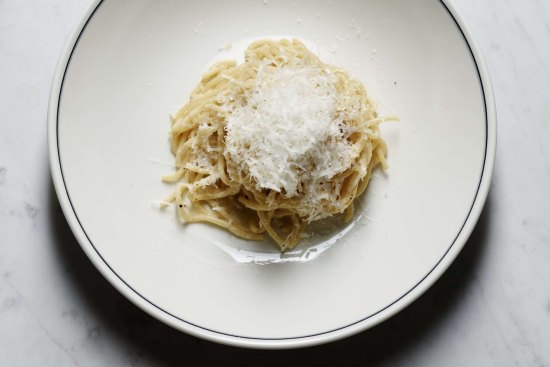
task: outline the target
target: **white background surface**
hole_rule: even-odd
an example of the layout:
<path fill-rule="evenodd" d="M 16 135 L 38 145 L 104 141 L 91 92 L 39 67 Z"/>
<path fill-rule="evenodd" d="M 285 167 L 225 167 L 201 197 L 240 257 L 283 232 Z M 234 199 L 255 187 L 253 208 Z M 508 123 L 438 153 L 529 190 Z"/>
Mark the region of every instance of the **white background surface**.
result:
<path fill-rule="evenodd" d="M 550 149 L 546 141 L 550 136 L 550 65 L 550 4 L 546 1 L 454 0 L 455 5 L 470 26 L 485 56 L 493 80 L 498 114 L 498 147 L 492 189 L 478 226 L 458 259 L 432 289 L 404 311 L 381 325 L 354 337 L 325 346 L 284 352 L 249 351 L 212 344 L 177 332 L 146 315 L 128 302 L 110 286 L 92 266 L 74 239 L 59 208 L 49 175 L 46 138 L 46 115 L 49 89 L 57 59 L 69 34 L 89 4 L 90 0 L 26 1 L 0 1 L 0 366 L 102 366 L 149 365 L 158 366 L 178 364 L 193 356 L 206 360 L 254 365 L 260 362 L 274 365 L 340 361 L 347 358 L 387 365 L 521 365 L 550 366 L 550 287 L 546 284 L 550 278 L 550 230 L 548 226 L 550 206 Z"/>

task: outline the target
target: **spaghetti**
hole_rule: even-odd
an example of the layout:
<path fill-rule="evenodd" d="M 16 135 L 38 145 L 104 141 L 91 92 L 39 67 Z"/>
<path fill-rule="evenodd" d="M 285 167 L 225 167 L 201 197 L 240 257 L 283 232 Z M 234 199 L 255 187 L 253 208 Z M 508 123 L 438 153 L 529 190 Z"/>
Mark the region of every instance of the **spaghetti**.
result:
<path fill-rule="evenodd" d="M 377 116 L 375 103 L 368 97 L 364 86 L 341 69 L 325 64 L 298 40 L 262 41 L 253 42 L 245 52 L 245 62 L 239 65 L 234 61 L 217 62 L 205 73 L 186 104 L 172 117 L 171 148 L 176 160 L 176 173 L 162 178 L 166 182 L 177 183 L 177 188 L 165 201 L 176 203 L 179 216 L 185 223 L 208 222 L 224 228 L 243 239 L 260 240 L 267 234 L 279 245 L 282 251 L 293 248 L 301 239 L 305 226 L 312 221 L 343 213 L 344 220 L 349 221 L 353 214 L 353 201 L 365 191 L 374 168 L 381 164 L 386 169 L 387 147 L 380 135 L 379 125 L 384 119 Z"/>

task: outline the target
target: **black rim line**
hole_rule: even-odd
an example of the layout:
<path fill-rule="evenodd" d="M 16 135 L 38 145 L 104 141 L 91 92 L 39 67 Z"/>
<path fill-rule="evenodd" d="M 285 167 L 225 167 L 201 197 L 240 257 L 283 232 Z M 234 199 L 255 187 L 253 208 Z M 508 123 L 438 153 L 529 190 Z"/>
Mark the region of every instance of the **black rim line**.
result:
<path fill-rule="evenodd" d="M 323 332 L 307 335 L 294 337 L 276 338 L 249 337 L 222 332 L 201 326 L 185 320 L 167 311 L 150 300 L 137 291 L 120 276 L 103 257 L 92 242 L 79 218 L 71 200 L 63 172 L 59 142 L 59 113 L 65 77 L 71 61 L 74 52 L 81 37 L 92 18 L 103 2 L 103 0 L 100 0 L 87 19 L 73 45 L 65 66 L 58 95 L 56 119 L 56 135 L 57 155 L 63 186 L 73 214 L 86 238 L 96 253 L 113 274 L 127 287 L 138 296 L 152 306 L 173 318 L 188 325 L 216 334 L 246 340 L 277 341 L 304 339 L 332 333 L 345 329 L 363 322 L 383 312 L 395 304 L 408 295 L 420 285 L 439 265 L 446 257 L 455 244 L 462 232 L 471 215 L 474 206 L 477 201 L 482 181 L 485 175 L 485 170 L 487 162 L 488 136 L 488 118 L 487 103 L 484 85 L 477 59 L 467 38 L 462 28 L 444 1 L 439 0 L 440 4 L 445 8 L 448 14 L 453 20 L 460 32 L 469 50 L 475 65 L 484 101 L 485 119 L 485 148 L 482 167 L 478 186 L 471 206 L 463 223 L 451 244 L 441 257 L 425 276 L 420 279 L 417 283 L 397 299 L 381 309 L 357 321 L 338 328 Z"/>

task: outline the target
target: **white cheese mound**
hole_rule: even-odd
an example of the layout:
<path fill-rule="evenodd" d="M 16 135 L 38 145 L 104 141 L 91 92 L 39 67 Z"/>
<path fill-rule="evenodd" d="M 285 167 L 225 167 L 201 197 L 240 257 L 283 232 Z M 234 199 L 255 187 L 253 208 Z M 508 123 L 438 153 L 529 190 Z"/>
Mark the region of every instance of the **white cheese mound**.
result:
<path fill-rule="evenodd" d="M 320 200 L 328 198 L 323 188 L 327 180 L 348 169 L 357 157 L 357 153 L 347 139 L 351 133 L 350 127 L 343 123 L 343 114 L 338 111 L 336 106 L 341 98 L 335 86 L 339 78 L 330 70 L 315 66 L 285 66 L 277 68 L 260 67 L 255 85 L 245 99 L 242 105 L 233 106 L 226 125 L 225 155 L 243 172 L 247 172 L 255 181 L 256 190 L 270 189 L 281 193 L 290 198 L 298 196 L 310 208 L 318 207 Z"/>

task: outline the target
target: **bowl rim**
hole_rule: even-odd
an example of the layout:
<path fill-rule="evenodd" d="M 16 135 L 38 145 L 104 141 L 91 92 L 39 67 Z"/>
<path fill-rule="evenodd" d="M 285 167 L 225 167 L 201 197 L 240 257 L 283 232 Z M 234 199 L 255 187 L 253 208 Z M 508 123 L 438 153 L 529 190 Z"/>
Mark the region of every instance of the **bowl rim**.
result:
<path fill-rule="evenodd" d="M 403 295 L 383 309 L 352 324 L 343 326 L 337 329 L 306 336 L 273 339 L 238 336 L 211 330 L 181 319 L 154 304 L 127 284 L 103 258 L 95 248 L 81 225 L 66 188 L 61 166 L 58 142 L 58 121 L 59 105 L 64 79 L 73 53 L 84 30 L 104 0 L 94 0 L 77 25 L 68 39 L 58 61 L 50 92 L 48 111 L 48 146 L 51 175 L 59 202 L 66 219 L 78 242 L 90 260 L 108 282 L 130 301 L 153 317 L 176 329 L 207 340 L 232 346 L 268 349 L 280 349 L 304 347 L 327 343 L 357 334 L 378 324 L 396 314 L 413 302 L 435 283 L 451 264 L 464 246 L 478 221 L 489 192 L 496 152 L 496 111 L 493 90 L 488 70 L 481 51 L 473 37 L 471 31 L 450 0 L 437 0 L 446 10 L 460 31 L 470 51 L 477 69 L 485 104 L 486 132 L 485 157 L 478 189 L 468 215 L 461 229 L 453 242 L 442 257 L 420 281 Z"/>

